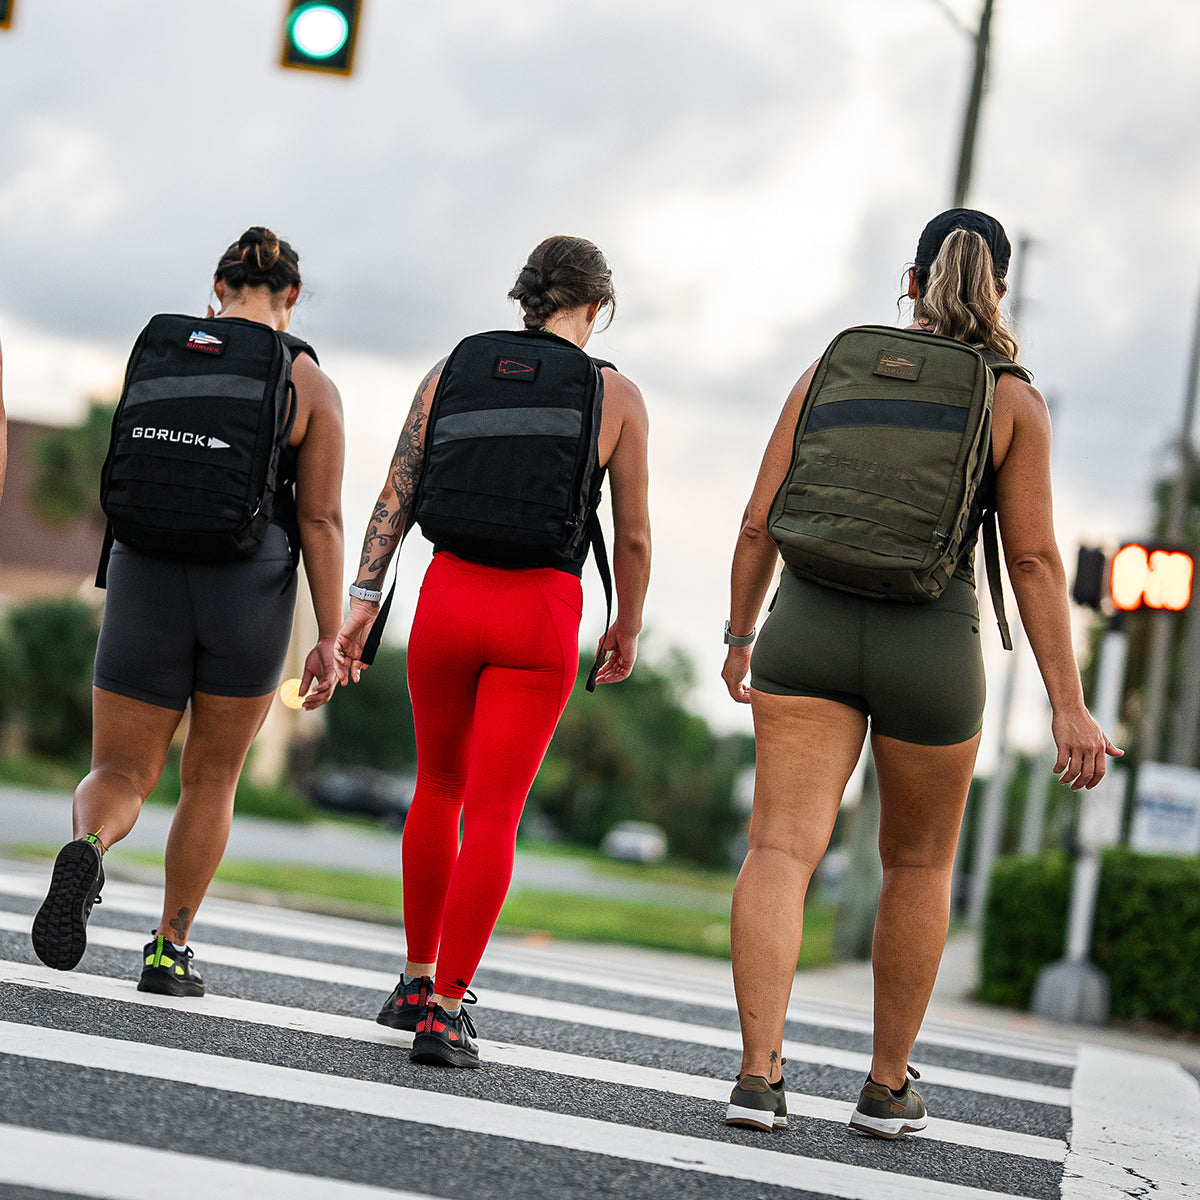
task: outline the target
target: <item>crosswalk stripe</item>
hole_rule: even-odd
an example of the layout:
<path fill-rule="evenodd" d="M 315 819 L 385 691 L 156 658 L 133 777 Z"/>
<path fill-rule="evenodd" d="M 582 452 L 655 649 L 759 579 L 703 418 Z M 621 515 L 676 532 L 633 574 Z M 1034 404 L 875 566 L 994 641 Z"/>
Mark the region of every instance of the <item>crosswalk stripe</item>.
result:
<path fill-rule="evenodd" d="M 887 1194 L 890 1200 L 1014 1200 L 1013 1194 L 876 1170 L 871 1168 L 624 1125 L 472 1098 L 366 1081 L 91 1035 L 0 1022 L 0 1053 L 154 1078 L 218 1090 L 411 1122 L 748 1181 L 826 1193 L 847 1200 L 865 1200 Z"/>
<path fill-rule="evenodd" d="M 293 1173 L 272 1168 L 228 1162 L 194 1155 L 0 1124 L 0 1183 L 113 1200 L 143 1200 L 154 1191 L 148 1180 L 184 1178 L 187 1200 L 228 1200 L 232 1197 L 253 1197 L 257 1200 L 433 1200 L 422 1194 Z"/>
<path fill-rule="evenodd" d="M 138 992 L 131 982 L 74 972 L 70 974 L 0 961 L 0 982 L 94 997 L 116 1002 L 183 1011 L 214 1018 L 239 1021 L 301 1032 L 406 1048 L 411 1045 L 411 1034 L 389 1029 L 369 1020 L 227 997 L 171 998 Z M 480 1039 L 481 1051 L 488 1062 L 593 1081 L 657 1091 L 725 1104 L 728 1099 L 730 1082 L 621 1062 Z M 931 1117 L 923 1139 L 1054 1162 L 1062 1162 L 1067 1148 L 1061 1140 Z M 790 1115 L 845 1124 L 851 1112 L 851 1104 L 787 1090 Z"/>
<path fill-rule="evenodd" d="M 487 989 L 487 1006 L 498 1011 L 740 1052 L 741 1036 L 736 1030 L 723 1030 L 681 1021 L 497 991 Z M 206 944 L 203 959 L 214 964 L 366 989 L 387 995 L 394 987 L 395 976 L 367 969 Z M 927 1083 L 1013 1099 L 1068 1108 L 1071 1096 L 1068 1089 L 1027 1081 L 933 1065 L 922 1068 L 922 1077 Z M 865 1076 L 871 1066 L 870 1054 L 785 1039 L 781 1050 L 788 1060 L 852 1070 Z M 143 943 L 141 935 L 95 926 L 87 932 L 91 943 L 126 950 L 140 950 Z M 0 928 L 28 930 L 31 919 L 0 913 Z"/>
<path fill-rule="evenodd" d="M 480 966 L 487 969 L 666 1001 L 685 999 L 690 1004 L 736 1012 L 736 1005 L 728 987 L 721 991 L 689 982 L 687 996 L 682 998 L 678 988 L 655 981 L 600 973 L 582 963 L 559 965 L 538 960 L 539 954 L 491 943 Z M 922 1029 L 917 1046 L 932 1046 L 1005 1056 L 1039 1064 L 1073 1067 L 1077 1058 L 1075 1049 L 1047 1044 L 1047 1040 L 1010 1031 L 973 1030 L 969 1034 L 932 1027 Z M 393 930 L 344 919 L 312 916 L 305 921 L 272 930 L 279 936 L 321 945 L 377 951 L 391 938 L 398 960 L 404 956 L 403 941 Z M 873 1026 L 869 1014 L 855 1015 L 816 1005 L 807 1005 L 801 996 L 789 1004 L 789 1019 L 869 1035 Z M 234 902 L 208 902 L 198 924 L 259 935 L 264 931 L 261 910 L 240 911 Z M 112 881 L 105 888 L 105 906 L 111 911 L 128 912 L 157 920 L 162 907 L 158 896 L 148 899 L 149 889 Z M 45 881 L 0 872 L 0 892 L 40 899 L 45 891 Z"/>

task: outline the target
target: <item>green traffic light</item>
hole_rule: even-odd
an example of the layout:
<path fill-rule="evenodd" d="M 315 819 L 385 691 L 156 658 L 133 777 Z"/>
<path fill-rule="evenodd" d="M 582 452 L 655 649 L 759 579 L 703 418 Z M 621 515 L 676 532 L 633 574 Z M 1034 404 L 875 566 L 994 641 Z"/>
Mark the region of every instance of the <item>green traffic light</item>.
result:
<path fill-rule="evenodd" d="M 290 16 L 288 26 L 288 36 L 299 51 L 310 58 L 321 60 L 330 58 L 343 49 L 350 35 L 350 25 L 344 13 L 332 5 L 315 2 L 298 7 Z"/>

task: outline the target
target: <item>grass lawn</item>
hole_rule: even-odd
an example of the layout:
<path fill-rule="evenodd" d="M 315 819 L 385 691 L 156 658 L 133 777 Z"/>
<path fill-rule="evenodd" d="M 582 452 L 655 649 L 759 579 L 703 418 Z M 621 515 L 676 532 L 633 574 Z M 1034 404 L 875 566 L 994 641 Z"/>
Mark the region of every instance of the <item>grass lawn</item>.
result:
<path fill-rule="evenodd" d="M 502 932 L 543 934 L 567 940 L 631 945 L 724 958 L 729 954 L 729 919 L 711 911 L 529 888 L 511 891 L 497 925 Z M 272 892 L 287 902 L 328 900 L 335 905 L 359 905 L 371 916 L 386 910 L 400 916 L 403 907 L 400 876 L 229 859 L 219 866 L 216 878 L 226 884 Z M 804 943 L 798 967 L 822 966 L 832 961 L 833 908 L 812 902 L 806 909 Z M 643 874 L 636 866 L 631 869 L 632 878 L 699 886 L 692 881 L 693 869 L 680 866 L 667 868 L 671 878 Z M 118 851 L 121 860 L 162 869 L 162 854 L 138 851 Z M 52 861 L 58 846 L 9 846 L 12 854 Z"/>

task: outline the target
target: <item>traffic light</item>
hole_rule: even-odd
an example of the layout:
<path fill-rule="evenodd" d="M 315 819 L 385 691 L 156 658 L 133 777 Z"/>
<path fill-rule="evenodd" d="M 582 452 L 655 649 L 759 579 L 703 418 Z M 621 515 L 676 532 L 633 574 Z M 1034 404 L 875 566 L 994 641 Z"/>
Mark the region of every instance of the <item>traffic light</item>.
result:
<path fill-rule="evenodd" d="M 15 6 L 15 0 L 0 0 L 0 29 L 6 29 L 11 27 L 12 22 L 13 10 Z"/>
<path fill-rule="evenodd" d="M 284 23 L 281 65 L 286 68 L 322 71 L 349 76 L 353 68 L 353 58 L 361 8 L 361 0 L 291 0 Z"/>
<path fill-rule="evenodd" d="M 1162 610 L 1181 611 L 1190 603 L 1194 566 L 1192 555 L 1178 550 L 1132 543 L 1123 546 L 1113 557 L 1110 574 L 1110 593 L 1113 606 L 1120 611 L 1134 611 L 1142 607 Z"/>
<path fill-rule="evenodd" d="M 1099 548 L 1080 546 L 1078 552 L 1076 572 L 1071 594 L 1072 599 L 1076 604 L 1100 610 L 1106 597 L 1106 586 L 1105 569 L 1108 561 L 1104 550 Z"/>

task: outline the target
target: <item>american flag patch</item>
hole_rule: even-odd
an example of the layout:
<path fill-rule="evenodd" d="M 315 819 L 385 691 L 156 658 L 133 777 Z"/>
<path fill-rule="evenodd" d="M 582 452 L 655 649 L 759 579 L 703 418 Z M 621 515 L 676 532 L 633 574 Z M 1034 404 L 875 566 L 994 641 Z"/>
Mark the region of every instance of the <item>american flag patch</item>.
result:
<path fill-rule="evenodd" d="M 195 330 L 190 334 L 186 348 L 211 353 L 220 354 L 225 346 L 223 340 L 209 333 L 199 330 Z"/>

